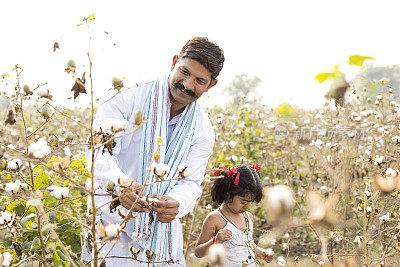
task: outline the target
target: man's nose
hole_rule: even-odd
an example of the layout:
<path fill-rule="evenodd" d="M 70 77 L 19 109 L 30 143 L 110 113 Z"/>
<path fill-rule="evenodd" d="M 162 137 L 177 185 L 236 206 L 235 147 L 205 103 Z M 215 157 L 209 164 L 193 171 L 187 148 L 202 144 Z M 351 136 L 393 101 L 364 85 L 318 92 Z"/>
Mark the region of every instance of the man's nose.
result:
<path fill-rule="evenodd" d="M 183 82 L 183 84 L 187 90 L 195 91 L 194 90 L 194 82 L 192 78 L 188 77 L 189 78 L 185 78 Z"/>

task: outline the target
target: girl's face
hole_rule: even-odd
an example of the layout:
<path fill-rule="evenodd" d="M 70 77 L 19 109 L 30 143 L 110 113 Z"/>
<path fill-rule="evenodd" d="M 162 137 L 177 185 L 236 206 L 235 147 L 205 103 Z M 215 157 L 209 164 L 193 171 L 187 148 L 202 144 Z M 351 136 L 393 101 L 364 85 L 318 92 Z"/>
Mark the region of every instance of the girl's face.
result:
<path fill-rule="evenodd" d="M 242 213 L 246 211 L 249 207 L 253 201 L 253 196 L 250 194 L 248 194 L 243 197 L 239 196 L 234 196 L 232 202 L 226 202 L 226 205 L 232 213 Z"/>

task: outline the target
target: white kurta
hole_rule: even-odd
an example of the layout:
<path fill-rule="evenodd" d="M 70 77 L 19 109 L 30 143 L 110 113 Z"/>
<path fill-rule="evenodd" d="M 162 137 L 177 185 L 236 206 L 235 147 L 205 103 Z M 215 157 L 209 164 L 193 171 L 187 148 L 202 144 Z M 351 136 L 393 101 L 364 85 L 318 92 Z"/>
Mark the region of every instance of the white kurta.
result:
<path fill-rule="evenodd" d="M 194 134 L 187 158 L 186 164 L 194 172 L 188 180 L 179 180 L 168 195 L 176 199 L 179 203 L 179 212 L 176 218 L 172 223 L 177 224 L 175 236 L 178 243 L 178 256 L 179 266 L 185 266 L 185 260 L 183 254 L 183 245 L 182 228 L 179 219 L 193 210 L 196 200 L 202 195 L 201 185 L 208 160 L 212 152 L 215 140 L 213 129 L 207 115 L 199 108 L 199 116 L 196 122 Z M 120 176 L 132 178 L 137 177 L 138 156 L 143 127 L 137 131 L 121 138 L 116 139 L 116 145 L 111 156 L 106 149 L 103 153 L 97 153 L 94 166 L 95 180 L 101 187 L 95 194 L 107 194 L 106 187 L 109 179 L 116 184 Z M 116 95 L 115 91 L 105 99 L 112 97 L 112 99 L 104 103 L 96 114 L 95 125 L 100 125 L 110 118 L 124 119 L 130 122 L 134 122 L 134 116 L 138 110 L 144 110 L 147 95 L 154 82 L 146 82 Z M 129 249 L 132 244 L 138 249 L 138 245 L 130 238 L 134 228 L 134 219 L 127 224 L 125 230 L 128 235 L 123 234 L 120 241 L 109 255 L 131 257 Z M 121 223 L 122 221 L 117 212 L 110 213 L 109 204 L 100 209 L 99 218 L 106 226 L 109 222 L 116 223 Z M 106 266 L 116 266 L 122 264 L 128 264 L 128 266 L 137 266 L 141 264 L 130 259 L 109 258 Z M 170 119 L 168 125 L 168 143 L 180 115 Z M 112 196 L 95 196 L 96 207 L 110 201 Z M 91 151 L 87 150 L 86 155 L 89 171 L 91 167 Z M 83 259 L 86 263 L 92 259 L 84 247 Z M 133 131 L 133 123 L 123 132 L 119 133 L 120 136 Z M 145 255 L 141 252 L 142 260 L 147 261 Z M 88 207 L 91 207 L 91 201 L 88 197 Z M 106 253 L 109 249 L 103 249 L 101 254 Z M 125 208 L 119 206 L 118 208 L 126 212 Z"/>

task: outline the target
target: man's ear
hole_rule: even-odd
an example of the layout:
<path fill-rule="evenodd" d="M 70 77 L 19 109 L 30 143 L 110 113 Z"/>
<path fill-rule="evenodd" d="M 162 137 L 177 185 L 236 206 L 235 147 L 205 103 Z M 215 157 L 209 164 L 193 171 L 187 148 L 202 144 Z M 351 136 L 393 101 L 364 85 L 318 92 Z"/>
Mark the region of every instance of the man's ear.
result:
<path fill-rule="evenodd" d="M 205 92 L 208 92 L 209 89 L 217 84 L 218 80 L 215 79 L 211 81 L 209 86 L 207 88 Z"/>
<path fill-rule="evenodd" d="M 171 68 L 171 72 L 173 70 L 175 66 L 179 59 L 178 55 L 174 55 Z"/>

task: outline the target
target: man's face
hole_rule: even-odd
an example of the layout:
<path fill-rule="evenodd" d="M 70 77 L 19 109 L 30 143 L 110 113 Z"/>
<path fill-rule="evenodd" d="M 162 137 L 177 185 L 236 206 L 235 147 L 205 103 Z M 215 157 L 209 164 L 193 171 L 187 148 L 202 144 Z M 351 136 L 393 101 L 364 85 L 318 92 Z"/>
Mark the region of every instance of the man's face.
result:
<path fill-rule="evenodd" d="M 206 92 L 213 86 L 218 82 L 215 79 L 211 81 L 211 72 L 198 62 L 189 58 L 178 59 L 177 55 L 173 59 L 173 63 L 171 69 L 172 71 L 169 82 L 171 98 L 171 103 L 181 105 L 183 107 L 198 99 L 204 92 Z"/>

